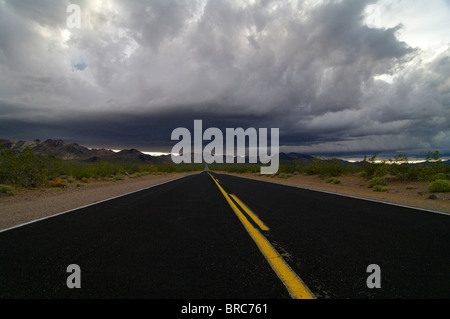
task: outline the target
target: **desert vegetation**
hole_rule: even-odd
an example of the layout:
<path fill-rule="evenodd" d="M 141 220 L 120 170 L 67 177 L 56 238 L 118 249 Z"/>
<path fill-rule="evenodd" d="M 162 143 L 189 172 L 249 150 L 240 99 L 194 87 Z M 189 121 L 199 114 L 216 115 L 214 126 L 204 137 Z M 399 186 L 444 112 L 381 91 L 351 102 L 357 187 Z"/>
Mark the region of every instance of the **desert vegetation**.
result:
<path fill-rule="evenodd" d="M 443 163 L 440 157 L 439 151 L 429 151 L 421 163 L 411 163 L 405 153 L 399 153 L 395 158 L 386 160 L 377 160 L 378 156 L 365 157 L 362 161 L 355 163 L 350 163 L 342 161 L 336 158 L 326 159 L 315 157 L 310 161 L 294 160 L 281 163 L 277 174 L 272 176 L 286 179 L 296 175 L 318 175 L 328 183 L 335 184 L 340 184 L 339 176 L 352 175 L 358 176 L 365 179 L 368 187 L 378 192 L 384 192 L 389 191 L 389 183 L 394 181 L 409 182 L 417 181 L 430 183 L 428 189 L 429 192 L 450 192 L 450 165 Z M 260 166 L 259 164 L 216 164 L 209 167 L 212 169 L 235 173 L 251 173 L 258 174 Z M 411 190 L 413 186 L 405 186 Z"/>
<path fill-rule="evenodd" d="M 96 162 L 82 161 L 74 161 L 64 160 L 52 154 L 40 154 L 33 151 L 28 147 L 25 147 L 23 151 L 19 152 L 11 150 L 0 150 L 0 194 L 7 194 L 18 188 L 60 187 L 64 188 L 72 184 L 86 184 L 93 180 L 104 180 L 117 181 L 124 180 L 126 176 L 131 178 L 135 178 L 150 174 L 161 174 L 194 171 L 203 169 L 205 165 L 197 164 L 183 164 L 179 165 L 171 164 L 144 164 L 133 162 L 116 162 L 100 161 Z"/>
<path fill-rule="evenodd" d="M 20 152 L 9 150 L 0 150 L 0 194 L 7 194 L 18 188 L 59 187 L 63 188 L 72 185 L 86 184 L 93 180 L 119 181 L 128 178 L 138 178 L 144 175 L 199 171 L 204 170 L 205 164 L 155 164 L 141 163 L 133 161 L 111 162 L 103 160 L 97 161 L 84 161 L 64 160 L 52 154 L 39 154 L 27 147 Z M 438 151 L 429 152 L 422 163 L 410 163 L 406 155 L 401 153 L 393 159 L 382 161 L 377 161 L 377 155 L 366 157 L 358 163 L 347 163 L 336 158 L 326 159 L 315 157 L 310 161 L 294 160 L 281 162 L 278 172 L 273 177 L 287 179 L 293 176 L 302 174 L 319 176 L 331 184 L 342 184 L 338 176 L 356 175 L 367 180 L 367 187 L 377 191 L 388 191 L 390 181 L 421 181 L 429 183 L 428 192 L 450 192 L 450 165 L 442 163 Z M 246 173 L 259 174 L 261 164 L 215 164 L 208 164 L 209 170 L 233 173 Z"/>

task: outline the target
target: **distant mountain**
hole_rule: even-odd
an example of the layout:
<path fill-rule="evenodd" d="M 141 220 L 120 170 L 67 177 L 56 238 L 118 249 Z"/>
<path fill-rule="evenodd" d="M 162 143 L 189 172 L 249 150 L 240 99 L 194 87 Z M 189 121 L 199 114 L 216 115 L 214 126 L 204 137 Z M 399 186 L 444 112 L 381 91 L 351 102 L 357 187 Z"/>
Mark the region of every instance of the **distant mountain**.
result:
<path fill-rule="evenodd" d="M 92 162 L 102 161 L 119 162 L 145 163 L 152 164 L 158 164 L 173 163 L 170 155 L 152 156 L 141 152 L 135 149 L 127 149 L 117 152 L 105 149 L 93 149 L 74 143 L 66 143 L 60 139 L 49 139 L 44 141 L 36 140 L 28 142 L 26 141 L 16 141 L 5 139 L 0 139 L 0 149 L 11 149 L 17 151 L 21 151 L 27 146 L 37 153 L 43 154 L 50 153 L 60 157 L 65 160 L 74 160 Z M 288 162 L 296 160 L 308 164 L 313 161 L 314 157 L 309 155 L 298 153 L 282 153 L 279 154 L 279 159 L 281 163 Z M 340 164 L 359 165 L 362 163 L 351 163 L 340 159 Z M 245 163 L 250 163 L 249 158 L 245 157 Z M 230 159 L 236 163 L 235 157 Z M 192 160 L 197 155 L 192 154 Z M 224 156 L 223 160 L 226 164 L 226 157 Z"/>
<path fill-rule="evenodd" d="M 53 154 L 60 157 L 65 160 L 85 160 L 92 157 L 105 157 L 114 154 L 114 152 L 110 150 L 100 149 L 90 149 L 75 143 L 67 144 L 61 139 L 56 140 L 50 139 L 44 141 L 36 140 L 31 142 L 6 140 L 2 139 L 0 142 L 0 146 L 17 151 L 21 151 L 28 146 L 35 152 L 41 154 Z"/>
<path fill-rule="evenodd" d="M 295 153 L 291 152 L 292 153 L 280 153 L 280 162 L 285 161 L 299 160 L 305 162 L 303 163 L 308 163 L 312 162 L 313 158 L 312 156 L 299 153 Z"/>
<path fill-rule="evenodd" d="M 281 152 L 280 154 L 279 152 L 279 158 L 280 162 L 287 162 L 295 160 L 301 161 L 305 164 L 312 162 L 313 158 L 312 156 L 299 153 L 285 153 Z M 231 162 L 232 163 L 236 163 L 238 162 L 237 157 L 235 157 L 228 155 L 223 155 L 222 158 L 222 162 L 225 163 Z M 257 162 L 257 163 L 261 163 L 259 160 L 259 155 L 255 156 L 257 157 L 253 157 L 245 156 L 244 161 L 244 163 L 251 163 L 250 159 Z M 191 152 L 191 158 L 193 162 L 195 158 L 196 159 L 198 160 L 202 158 L 203 154 L 201 153 L 196 153 L 198 154 Z"/>
<path fill-rule="evenodd" d="M 93 149 L 74 143 L 69 144 L 60 139 L 56 140 L 50 139 L 44 141 L 36 140 L 31 142 L 21 141 L 16 141 L 4 139 L 0 139 L 0 148 L 9 149 L 16 151 L 21 151 L 28 146 L 35 152 L 41 154 L 53 154 L 65 160 L 73 160 L 94 162 L 103 160 L 115 162 L 130 162 L 155 164 L 170 163 L 172 162 L 170 156 L 153 156 L 145 154 L 135 149 L 131 149 L 123 150 L 119 152 L 115 152 L 111 150 L 103 149 Z"/>
<path fill-rule="evenodd" d="M 113 162 L 131 162 L 151 164 L 161 164 L 172 163 L 170 155 L 152 156 L 141 152 L 135 149 L 127 149 L 117 152 L 113 152 L 113 154 L 101 157 L 92 157 L 87 161 L 92 161 L 103 160 Z"/>

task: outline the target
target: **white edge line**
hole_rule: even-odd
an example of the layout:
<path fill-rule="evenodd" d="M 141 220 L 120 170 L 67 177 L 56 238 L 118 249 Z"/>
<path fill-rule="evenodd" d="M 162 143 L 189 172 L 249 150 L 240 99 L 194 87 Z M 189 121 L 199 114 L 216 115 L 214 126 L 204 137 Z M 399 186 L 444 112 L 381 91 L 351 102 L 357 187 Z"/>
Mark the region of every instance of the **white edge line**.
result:
<path fill-rule="evenodd" d="M 315 189 L 302 186 L 285 184 L 279 183 L 272 181 L 260 180 L 247 177 L 231 175 L 225 173 L 221 173 L 225 175 L 233 176 L 250 180 L 265 182 L 273 184 L 291 187 L 298 188 L 306 190 L 318 192 L 345 197 L 374 202 L 400 207 L 417 210 L 443 215 L 450 216 L 450 213 L 435 211 L 418 207 L 409 206 L 405 205 L 387 202 L 361 197 L 356 196 L 337 193 L 333 193 L 333 192 Z"/>
<path fill-rule="evenodd" d="M 37 219 L 27 222 L 14 226 L 4 229 L 0 230 L 0 233 L 17 228 L 30 224 L 61 215 L 98 204 L 104 202 L 125 196 L 142 191 L 158 186 L 178 180 L 192 175 L 195 175 L 195 172 L 194 174 L 190 174 L 185 176 L 179 177 L 175 179 L 163 182 L 162 183 L 153 185 L 137 190 L 123 194 L 119 195 L 106 199 L 98 201 L 79 207 L 75 208 L 65 211 L 48 216 Z"/>

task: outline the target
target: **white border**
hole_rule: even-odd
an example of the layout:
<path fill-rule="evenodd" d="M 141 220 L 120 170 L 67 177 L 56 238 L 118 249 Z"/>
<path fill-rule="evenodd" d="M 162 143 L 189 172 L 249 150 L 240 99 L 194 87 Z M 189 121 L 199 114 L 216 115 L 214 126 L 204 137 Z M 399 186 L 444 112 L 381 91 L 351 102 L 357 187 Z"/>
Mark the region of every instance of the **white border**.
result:
<path fill-rule="evenodd" d="M 158 186 L 178 180 L 189 176 L 195 175 L 195 173 L 173 179 L 168 181 L 163 182 L 159 184 L 152 185 L 141 189 L 126 193 L 106 199 L 94 202 L 94 203 L 89 204 L 79 207 L 58 213 L 48 216 L 37 219 L 27 222 L 14 226 L 4 229 L 0 230 L 0 233 L 17 228 L 30 224 L 40 221 L 58 216 L 64 214 L 75 211 L 76 210 L 88 207 L 104 202 L 125 196 L 145 190 Z"/>

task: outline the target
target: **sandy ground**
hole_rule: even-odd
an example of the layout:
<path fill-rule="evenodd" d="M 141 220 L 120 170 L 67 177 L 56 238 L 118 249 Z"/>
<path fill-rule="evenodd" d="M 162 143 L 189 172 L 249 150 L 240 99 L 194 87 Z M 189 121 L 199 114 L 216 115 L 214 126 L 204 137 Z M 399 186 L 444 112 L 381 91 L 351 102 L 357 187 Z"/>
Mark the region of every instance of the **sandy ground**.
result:
<path fill-rule="evenodd" d="M 390 189 L 386 192 L 376 192 L 367 187 L 367 180 L 357 176 L 340 176 L 341 184 L 334 184 L 326 183 L 326 179 L 321 178 L 317 176 L 297 175 L 287 178 L 270 177 L 266 175 L 246 174 L 230 174 L 238 176 L 288 185 L 309 189 L 322 191 L 367 199 L 380 201 L 399 205 L 412 207 L 444 213 L 450 213 L 450 193 L 429 193 L 427 189 L 429 184 L 428 182 L 405 182 L 390 180 L 388 179 L 387 187 Z M 435 195 L 436 199 L 430 199 L 430 195 Z"/>
<path fill-rule="evenodd" d="M 148 175 L 136 178 L 128 178 L 118 181 L 89 181 L 89 183 L 74 183 L 65 188 L 46 188 L 44 189 L 15 191 L 13 196 L 8 196 L 4 195 L 0 196 L 0 229 L 4 229 L 18 225 L 37 219 L 45 217 L 100 201 L 155 185 L 184 176 L 191 174 L 189 173 L 173 173 L 162 175 Z"/>
<path fill-rule="evenodd" d="M 91 181 L 87 184 L 75 183 L 66 188 L 49 188 L 30 191 L 15 191 L 13 196 L 0 195 L 0 229 L 4 229 L 69 210 L 90 204 L 113 197 L 138 190 L 191 174 L 173 173 L 162 175 L 149 175 L 136 178 L 129 178 L 119 181 Z M 406 183 L 394 181 L 388 182 L 389 192 L 375 192 L 367 187 L 367 180 L 356 176 L 342 176 L 338 178 L 343 182 L 337 185 L 328 183 L 323 179 L 316 176 L 296 175 L 286 179 L 276 177 L 260 176 L 253 174 L 230 174 L 238 176 L 288 185 L 375 200 L 440 212 L 450 213 L 450 193 L 438 193 L 436 199 L 429 199 L 430 194 L 427 190 L 428 182 L 410 182 Z"/>

